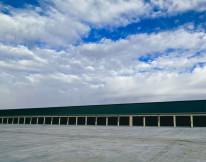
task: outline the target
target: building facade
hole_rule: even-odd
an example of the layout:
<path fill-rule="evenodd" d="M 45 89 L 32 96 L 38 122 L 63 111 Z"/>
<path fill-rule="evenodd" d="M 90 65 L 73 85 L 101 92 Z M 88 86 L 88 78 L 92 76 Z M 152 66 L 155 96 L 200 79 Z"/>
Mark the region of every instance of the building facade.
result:
<path fill-rule="evenodd" d="M 196 100 L 194 101 L 183 101 L 161 102 L 138 103 L 124 104 L 98 105 L 82 106 L 55 107 L 39 108 L 17 109 L 0 110 L 0 124 L 44 124 L 55 125 L 53 124 L 62 125 L 83 125 L 106 126 L 158 126 L 156 127 L 165 126 L 170 126 L 174 127 L 178 126 L 199 127 L 206 127 L 206 100 Z"/>

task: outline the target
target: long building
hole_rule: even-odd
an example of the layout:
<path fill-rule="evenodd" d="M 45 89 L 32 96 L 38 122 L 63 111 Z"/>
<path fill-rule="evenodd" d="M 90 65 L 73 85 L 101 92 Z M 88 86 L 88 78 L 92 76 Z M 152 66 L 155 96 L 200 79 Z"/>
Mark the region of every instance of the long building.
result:
<path fill-rule="evenodd" d="M 194 101 L 183 101 L 161 102 L 138 103 L 124 104 L 96 105 L 84 106 L 78 106 L 56 107 L 33 108 L 21 109 L 10 109 L 0 110 L 0 124 L 47 124 L 51 125 L 55 124 L 64 125 L 78 125 L 111 126 L 109 125 L 118 126 L 158 126 L 156 127 L 165 126 L 170 126 L 174 127 L 178 126 L 199 127 L 206 127 L 206 100 L 196 100 Z"/>

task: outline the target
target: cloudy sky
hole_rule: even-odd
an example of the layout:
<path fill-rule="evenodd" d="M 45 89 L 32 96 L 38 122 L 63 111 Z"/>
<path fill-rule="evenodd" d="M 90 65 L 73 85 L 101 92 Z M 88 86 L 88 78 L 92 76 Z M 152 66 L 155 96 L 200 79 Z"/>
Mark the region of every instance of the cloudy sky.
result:
<path fill-rule="evenodd" d="M 206 0 L 200 0 L 81 0 L 0 0 L 0 109 L 37 107 L 82 105 L 128 103 L 159 101 L 184 100 L 206 99 Z"/>

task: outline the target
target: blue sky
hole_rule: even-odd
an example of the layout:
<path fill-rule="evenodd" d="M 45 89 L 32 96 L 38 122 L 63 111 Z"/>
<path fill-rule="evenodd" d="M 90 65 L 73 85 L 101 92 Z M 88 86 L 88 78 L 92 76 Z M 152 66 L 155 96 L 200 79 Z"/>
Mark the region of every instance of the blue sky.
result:
<path fill-rule="evenodd" d="M 74 1 L 70 0 L 55 0 L 49 1 L 35 0 L 1 1 L 0 1 L 0 94 L 1 99 L 0 104 L 1 109 L 8 108 L 83 105 L 126 103 L 158 101 L 185 100 L 206 99 L 206 35 L 205 31 L 206 27 L 206 2 L 203 0 L 190 0 L 186 1 L 182 0 L 151 0 L 147 1 L 121 0 L 114 1 L 110 0 L 106 1 L 101 0 L 97 1 L 79 0 Z"/>
<path fill-rule="evenodd" d="M 16 1 L 10 0 L 4 0 L 0 2 L 4 5 L 6 5 L 16 8 L 25 8 L 29 5 L 31 5 L 35 7 L 37 6 L 41 6 L 40 5 L 39 1 L 35 0 L 20 0 Z"/>
<path fill-rule="evenodd" d="M 143 18 L 140 22 L 136 22 L 129 24 L 125 26 L 122 26 L 110 29 L 111 28 L 102 28 L 100 29 L 92 28 L 88 36 L 84 38 L 83 39 L 84 42 L 94 42 L 99 41 L 103 38 L 114 40 L 114 41 L 120 39 L 124 39 L 128 36 L 133 34 L 146 33 L 150 34 L 153 33 L 157 33 L 163 31 L 171 30 L 175 30 L 179 27 L 184 25 L 188 23 L 192 23 L 194 28 L 193 30 L 198 30 L 199 25 L 200 25 L 205 29 L 206 27 L 204 23 L 206 19 L 206 13 L 205 11 L 199 12 L 191 11 L 187 11 L 187 12 L 175 15 L 168 17 L 148 18 Z M 186 29 L 189 30 L 191 29 Z"/>

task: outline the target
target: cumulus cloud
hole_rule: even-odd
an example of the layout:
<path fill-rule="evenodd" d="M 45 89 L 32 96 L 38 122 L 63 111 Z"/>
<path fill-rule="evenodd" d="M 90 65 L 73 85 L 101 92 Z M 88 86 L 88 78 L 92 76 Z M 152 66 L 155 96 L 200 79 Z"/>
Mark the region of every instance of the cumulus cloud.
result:
<path fill-rule="evenodd" d="M 82 36 L 86 35 L 91 28 L 87 25 L 82 23 L 76 20 L 71 17 L 66 16 L 62 14 L 53 8 L 47 11 L 43 16 L 40 11 L 32 10 L 33 9 L 17 10 L 9 7 L 10 13 L 9 15 L 0 12 L 0 41 L 15 44 L 21 43 L 26 44 L 30 47 L 32 47 L 35 45 L 42 44 L 47 47 L 51 47 L 55 48 L 68 46 L 68 44 L 75 43 L 80 40 Z"/>
<path fill-rule="evenodd" d="M 166 1 L 160 0 L 141 1 L 129 0 L 94 1 L 84 0 L 66 0 L 40 1 L 40 6 L 33 6 L 29 5 L 24 8 L 18 8 L 18 9 L 0 4 L 0 99 L 0 109 L 9 108 L 38 107 L 52 106 L 83 105 L 117 103 L 173 100 L 196 99 L 204 99 L 206 95 L 206 36 L 204 28 L 195 28 L 193 24 L 189 23 L 171 30 L 152 33 L 136 34 L 115 41 L 103 38 L 99 42 L 87 43 L 82 42 L 82 38 L 88 36 L 91 28 L 112 30 L 118 27 L 127 25 L 131 23 L 140 21 L 145 18 L 156 18 L 160 16 L 169 16 L 192 10 L 199 12 L 204 11 L 206 6 L 204 0 L 190 0 L 186 1 L 180 0 L 170 0 Z"/>
<path fill-rule="evenodd" d="M 166 31 L 158 33 L 133 35 L 126 38 L 115 41 L 104 39 L 97 43 L 83 44 L 76 46 L 71 46 L 66 50 L 57 51 L 54 49 L 35 47 L 29 48 L 23 45 L 11 45 L 0 43 L 0 86 L 1 108 L 34 107 L 76 105 L 82 105 L 131 102 L 159 101 L 168 100 L 195 99 L 203 99 L 206 95 L 206 74 L 206 51 L 205 47 L 206 41 L 206 34 L 200 31 L 192 32 L 188 31 L 181 27 L 177 30 L 173 31 Z"/>
<path fill-rule="evenodd" d="M 72 16 L 95 27 L 101 27 L 106 25 L 109 26 L 121 26 L 129 24 L 133 22 L 137 22 L 142 18 L 147 18 L 161 16 L 172 15 L 180 13 L 191 10 L 200 11 L 204 11 L 206 8 L 206 2 L 203 0 L 186 0 L 188 1 L 180 0 L 153 0 L 147 1 L 141 0 L 135 1 L 137 0 L 109 0 L 105 2 L 104 0 L 95 1 L 85 0 L 79 0 L 75 1 L 69 0 L 53 0 L 52 3 L 57 10 L 66 15 Z"/>
<path fill-rule="evenodd" d="M 113 26 L 119 26 L 126 25 L 132 22 L 139 21 L 139 17 L 145 16 L 149 16 L 150 12 L 152 12 L 152 8 L 149 4 L 144 2 L 145 1 L 137 1 L 131 0 L 127 1 L 123 0 L 117 0 L 115 1 L 111 0 L 107 1 L 101 0 L 97 1 L 79 0 L 75 1 L 69 0 L 64 1 L 62 0 L 59 1 L 56 0 L 52 1 L 57 9 L 67 15 L 76 17 L 78 19 L 82 21 L 90 24 L 93 26 L 97 27 L 101 27 L 106 25 Z"/>
<path fill-rule="evenodd" d="M 87 37 L 92 27 L 93 28 L 102 28 L 113 29 L 113 27 L 125 26 L 131 23 L 139 21 L 143 18 L 152 18 L 160 16 L 165 16 L 179 13 L 191 10 L 204 11 L 206 6 L 204 0 L 195 0 L 197 1 L 190 0 L 186 2 L 182 0 L 169 1 L 156 0 L 152 0 L 149 2 L 141 0 L 140 1 L 130 0 L 115 0 L 117 1 L 110 0 L 106 2 L 102 0 L 98 1 L 78 0 L 74 1 L 70 0 L 60 1 L 55 0 L 46 2 L 40 1 L 40 6 L 33 6 L 29 5 L 25 8 L 17 9 L 7 5 L 7 6 L 0 5 L 0 41 L 12 44 L 25 44 L 30 47 L 37 46 L 42 46 L 52 48 L 67 48 L 70 44 L 74 45 L 82 41 L 82 37 Z"/>
<path fill-rule="evenodd" d="M 206 9 L 206 2 L 203 0 L 186 0 L 188 1 L 182 0 L 154 0 L 150 0 L 151 4 L 158 8 L 159 9 L 163 12 L 168 15 L 180 13 L 190 10 L 203 11 Z"/>

